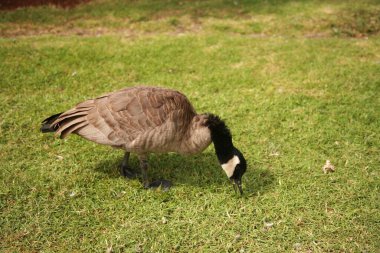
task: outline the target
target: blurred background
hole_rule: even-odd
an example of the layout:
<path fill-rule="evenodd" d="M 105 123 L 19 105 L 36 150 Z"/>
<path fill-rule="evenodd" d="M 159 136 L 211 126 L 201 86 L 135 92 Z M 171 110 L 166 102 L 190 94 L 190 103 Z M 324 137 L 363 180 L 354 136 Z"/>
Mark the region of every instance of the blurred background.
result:
<path fill-rule="evenodd" d="M 378 34 L 380 29 L 380 14 L 378 1 L 345 1 L 337 0 L 327 1 L 305 0 L 230 0 L 180 1 L 172 0 L 160 1 L 144 0 L 140 1 L 98 0 L 1 0 L 0 5 L 1 11 L 0 26 L 2 36 L 30 35 L 51 33 L 56 34 L 76 34 L 80 35 L 118 33 L 123 32 L 132 36 L 143 33 L 221 32 L 256 36 L 275 35 L 302 35 L 312 37 L 334 36 L 363 37 Z"/>

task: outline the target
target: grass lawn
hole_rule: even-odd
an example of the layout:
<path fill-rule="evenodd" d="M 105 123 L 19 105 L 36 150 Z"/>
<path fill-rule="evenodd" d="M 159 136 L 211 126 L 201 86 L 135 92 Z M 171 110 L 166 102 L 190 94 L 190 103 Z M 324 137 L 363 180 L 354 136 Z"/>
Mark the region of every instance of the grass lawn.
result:
<path fill-rule="evenodd" d="M 0 244 L 1 252 L 293 252 L 379 252 L 380 245 L 380 3 L 376 1 L 177 1 L 103 1 L 99 0 L 68 10 L 48 6 L 0 12 Z M 150 177 L 170 179 L 175 185 L 169 192 L 144 190 L 138 180 L 128 181 L 120 176 L 118 168 L 124 152 L 89 142 L 75 135 L 63 140 L 39 133 L 40 122 L 46 117 L 68 109 L 76 103 L 121 88 L 139 84 L 156 85 L 178 89 L 185 93 L 199 112 L 213 112 L 226 120 L 233 134 L 235 145 L 243 152 L 249 163 L 248 170 L 243 179 L 244 196 L 237 197 L 218 163 L 212 145 L 203 154 L 187 157 L 172 154 L 150 155 Z M 334 173 L 324 174 L 322 168 L 327 159 L 337 168 Z M 138 158 L 132 155 L 132 165 L 138 166 Z"/>

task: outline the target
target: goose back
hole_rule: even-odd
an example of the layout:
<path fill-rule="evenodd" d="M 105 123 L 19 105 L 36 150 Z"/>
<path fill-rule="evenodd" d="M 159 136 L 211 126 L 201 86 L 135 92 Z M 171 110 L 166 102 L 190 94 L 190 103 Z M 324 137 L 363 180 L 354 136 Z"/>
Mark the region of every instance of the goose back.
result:
<path fill-rule="evenodd" d="M 65 138 L 69 133 L 74 133 L 94 142 L 121 148 L 131 152 L 143 153 L 148 152 L 163 152 L 176 151 L 182 140 L 188 131 L 190 124 L 196 113 L 193 107 L 188 100 L 185 95 L 177 91 L 165 88 L 151 87 L 134 87 L 123 89 L 97 98 L 88 100 L 78 104 L 73 108 L 61 114 L 51 125 L 57 128 L 56 132 L 61 138 Z"/>

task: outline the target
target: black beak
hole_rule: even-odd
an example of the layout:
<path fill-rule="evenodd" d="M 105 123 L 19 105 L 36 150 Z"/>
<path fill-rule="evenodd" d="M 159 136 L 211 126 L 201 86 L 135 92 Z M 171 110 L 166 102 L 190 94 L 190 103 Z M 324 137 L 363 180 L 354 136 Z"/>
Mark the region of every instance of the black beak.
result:
<path fill-rule="evenodd" d="M 232 181 L 235 192 L 237 195 L 238 190 L 239 191 L 241 196 L 243 193 L 242 187 L 241 184 L 241 180 L 235 179 L 232 180 Z"/>

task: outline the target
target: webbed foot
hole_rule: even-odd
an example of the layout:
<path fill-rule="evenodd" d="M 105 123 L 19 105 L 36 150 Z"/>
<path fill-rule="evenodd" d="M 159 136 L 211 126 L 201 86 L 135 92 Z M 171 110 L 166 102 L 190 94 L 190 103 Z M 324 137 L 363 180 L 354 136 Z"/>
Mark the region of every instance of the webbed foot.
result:
<path fill-rule="evenodd" d="M 120 168 L 121 175 L 129 179 L 133 179 L 137 178 L 137 173 L 128 166 L 125 166 L 121 165 Z"/>
<path fill-rule="evenodd" d="M 173 185 L 170 181 L 163 179 L 159 180 L 156 180 L 150 183 L 144 183 L 144 188 L 147 189 L 152 189 L 160 187 L 165 191 L 169 190 L 172 186 Z"/>

